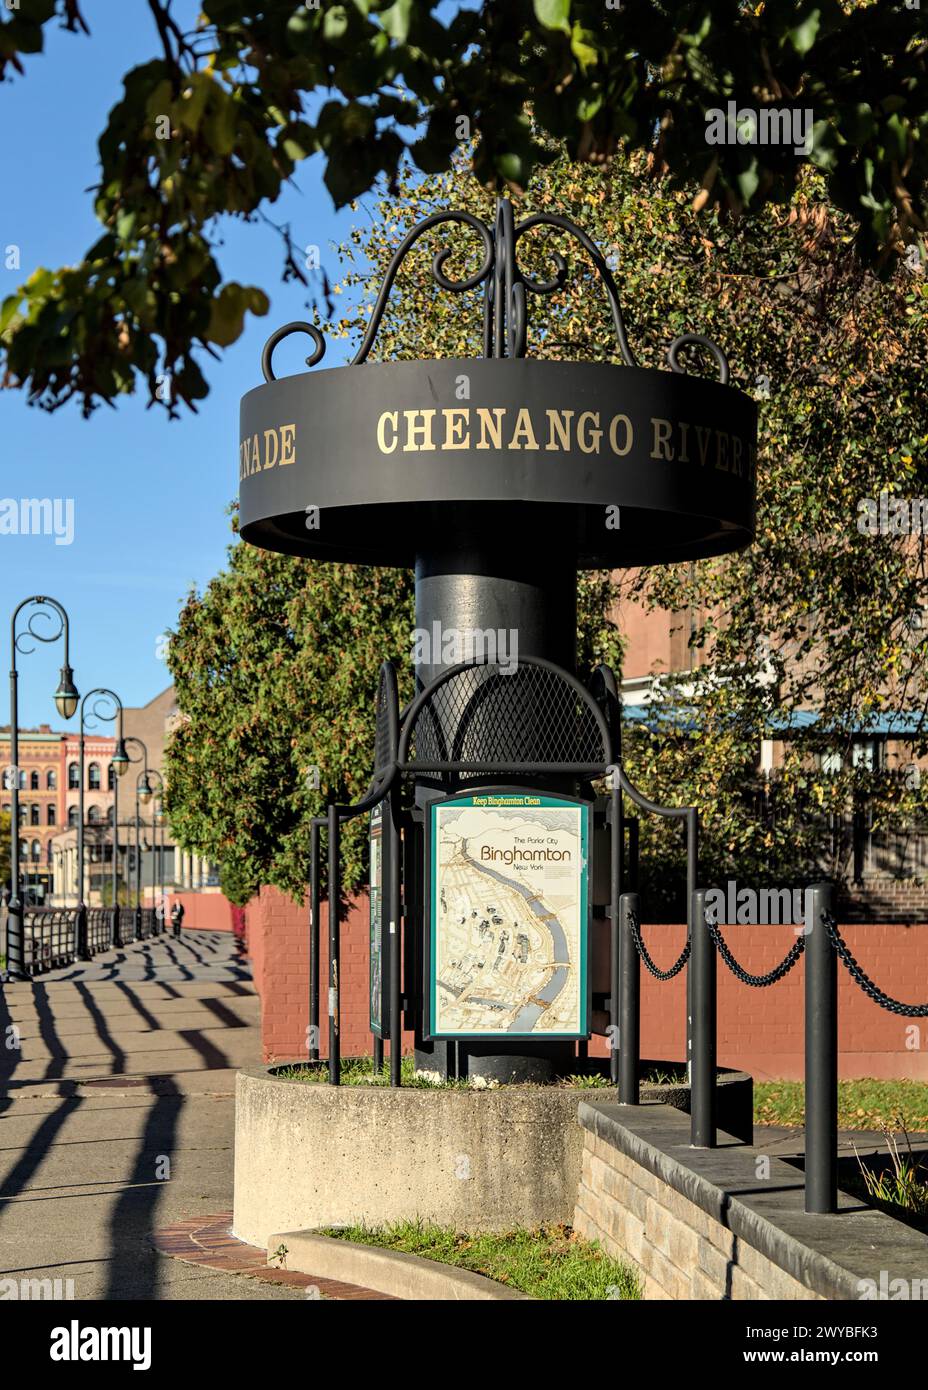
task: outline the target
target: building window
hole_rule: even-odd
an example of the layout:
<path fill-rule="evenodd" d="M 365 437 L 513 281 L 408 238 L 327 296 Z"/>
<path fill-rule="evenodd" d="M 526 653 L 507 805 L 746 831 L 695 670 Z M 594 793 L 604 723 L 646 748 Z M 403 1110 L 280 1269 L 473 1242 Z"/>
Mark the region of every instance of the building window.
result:
<path fill-rule="evenodd" d="M 93 790 L 99 790 L 101 786 L 100 766 L 96 763 L 91 763 L 88 768 L 88 789 Z"/>
<path fill-rule="evenodd" d="M 48 769 L 46 776 L 46 790 L 57 790 L 57 772 L 53 769 Z"/>
<path fill-rule="evenodd" d="M 30 789 L 37 792 L 40 788 L 40 778 L 37 770 L 33 770 L 30 774 Z"/>
<path fill-rule="evenodd" d="M 79 768 L 77 762 L 71 762 L 68 767 L 68 788 L 71 790 L 79 790 L 80 786 Z"/>
<path fill-rule="evenodd" d="M 19 810 L 19 822 L 20 826 L 27 824 L 28 814 L 28 807 L 20 803 Z"/>
<path fill-rule="evenodd" d="M 87 816 L 88 822 L 92 824 L 99 824 L 101 821 L 101 816 L 100 807 L 93 805 L 88 809 Z"/>
<path fill-rule="evenodd" d="M 112 792 L 115 789 L 116 781 L 116 774 L 114 765 L 111 762 L 108 766 L 107 775 L 107 789 Z"/>
<path fill-rule="evenodd" d="M 73 805 L 68 808 L 68 828 L 76 828 L 78 824 L 78 807 Z"/>
<path fill-rule="evenodd" d="M 37 827 L 40 823 L 40 806 L 37 804 L 33 804 L 30 809 L 30 824 Z"/>
<path fill-rule="evenodd" d="M 51 866 L 53 862 L 53 848 L 51 840 L 49 840 L 46 845 L 46 862 L 48 866 Z"/>
<path fill-rule="evenodd" d="M 106 822 L 108 826 L 112 826 L 114 821 L 114 808 L 111 804 L 107 809 Z"/>
<path fill-rule="evenodd" d="M 27 775 L 24 770 L 19 772 L 19 790 L 27 790 Z"/>
<path fill-rule="evenodd" d="M 21 859 L 26 859 L 28 856 L 28 842 L 21 839 L 19 849 Z"/>
<path fill-rule="evenodd" d="M 56 823 L 56 808 L 52 805 L 48 805 L 47 810 L 47 824 L 53 827 Z"/>
<path fill-rule="evenodd" d="M 41 848 L 39 840 L 33 840 L 31 847 L 31 857 L 33 861 L 39 861 L 41 854 Z"/>

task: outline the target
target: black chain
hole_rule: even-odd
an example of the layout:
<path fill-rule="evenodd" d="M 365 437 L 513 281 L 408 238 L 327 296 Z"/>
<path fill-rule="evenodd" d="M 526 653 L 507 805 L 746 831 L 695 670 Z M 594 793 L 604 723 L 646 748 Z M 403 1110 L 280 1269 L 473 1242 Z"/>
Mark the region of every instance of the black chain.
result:
<path fill-rule="evenodd" d="M 864 971 L 855 958 L 840 934 L 837 923 L 831 913 L 822 913 L 822 919 L 837 953 L 851 976 L 867 995 L 883 1008 L 896 1014 L 908 1017 L 928 1017 L 928 1004 L 916 1005 L 905 1004 L 892 998 L 879 988 Z"/>
<path fill-rule="evenodd" d="M 657 967 L 647 951 L 640 933 L 640 926 L 636 913 L 628 912 L 628 920 L 633 940 L 639 955 L 648 971 L 657 979 L 663 981 L 669 980 L 679 973 L 686 964 L 690 956 L 691 944 L 688 939 L 679 958 L 669 970 L 663 971 Z"/>
<path fill-rule="evenodd" d="M 707 929 L 720 955 L 734 975 L 743 983 L 758 988 L 775 984 L 789 972 L 802 954 L 805 944 L 804 936 L 798 937 L 782 962 L 764 975 L 754 975 L 745 970 L 733 956 L 719 931 L 717 923 L 712 920 L 707 910 L 705 920 Z"/>

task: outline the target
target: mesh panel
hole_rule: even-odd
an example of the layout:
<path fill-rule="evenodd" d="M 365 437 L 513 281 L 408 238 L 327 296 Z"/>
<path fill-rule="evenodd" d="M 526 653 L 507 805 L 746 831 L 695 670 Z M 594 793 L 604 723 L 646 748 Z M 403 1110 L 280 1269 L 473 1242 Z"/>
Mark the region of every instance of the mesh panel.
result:
<path fill-rule="evenodd" d="M 394 753 L 391 736 L 391 722 L 389 717 L 391 693 L 386 672 L 382 668 L 379 683 L 376 710 L 375 756 L 374 773 L 375 777 L 387 767 L 393 759 Z"/>
<path fill-rule="evenodd" d="M 466 668 L 437 688 L 418 712 L 410 741 L 411 760 L 423 763 L 439 762 L 604 764 L 607 760 L 607 749 L 589 698 L 585 698 L 560 672 L 524 662 L 507 675 L 491 664 Z"/>

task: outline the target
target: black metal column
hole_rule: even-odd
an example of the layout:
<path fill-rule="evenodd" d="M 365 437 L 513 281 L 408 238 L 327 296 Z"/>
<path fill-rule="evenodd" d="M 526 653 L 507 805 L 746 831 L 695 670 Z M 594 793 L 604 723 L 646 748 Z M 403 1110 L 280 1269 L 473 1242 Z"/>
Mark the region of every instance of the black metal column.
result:
<path fill-rule="evenodd" d="M 320 923 L 321 900 L 320 885 L 320 841 L 321 827 L 318 818 L 314 817 L 311 826 L 310 910 L 309 971 L 309 1021 L 308 1056 L 310 1061 L 318 1061 L 320 1054 L 319 977 Z"/>
<path fill-rule="evenodd" d="M 623 893 L 619 901 L 619 982 L 618 1039 L 620 1046 L 619 1056 L 618 1097 L 620 1103 L 637 1105 L 639 1098 L 640 1034 L 640 961 L 631 930 L 630 915 L 634 914 L 640 921 L 638 893 Z"/>
<path fill-rule="evenodd" d="M 328 806 L 328 857 L 329 875 L 328 879 L 329 915 L 329 978 L 328 1001 L 329 1035 L 329 1082 L 334 1085 L 340 1084 L 339 980 L 340 962 L 340 887 L 339 859 L 340 851 L 340 826 L 336 804 Z"/>
<path fill-rule="evenodd" d="M 401 808 L 399 787 L 396 783 L 390 793 L 388 812 L 391 818 L 389 881 L 390 905 L 389 995 L 390 999 L 390 1085 L 397 1088 L 401 1083 L 403 1015 L 401 992 L 401 979 L 403 936 L 403 912 L 407 905 L 401 897 Z"/>
<path fill-rule="evenodd" d="M 690 1034 L 691 1126 L 691 1143 L 694 1147 L 713 1148 L 716 1144 L 716 1091 L 717 1005 L 716 951 L 706 925 L 706 889 L 698 889 L 691 896 L 691 953 L 689 962 L 691 1023 Z"/>
<path fill-rule="evenodd" d="M 807 895 L 809 917 L 806 922 L 805 959 L 805 1211 L 811 1213 L 832 1213 L 837 1207 L 837 956 L 823 917 L 832 912 L 833 894 L 831 883 L 819 883 L 812 886 Z"/>
<path fill-rule="evenodd" d="M 527 656 L 544 657 L 573 672 L 576 665 L 576 569 L 572 546 L 566 545 L 562 527 L 555 518 L 530 523 L 522 506 L 462 504 L 455 515 L 454 542 L 441 545 L 437 538 L 448 533 L 447 522 L 435 519 L 435 545 L 416 557 L 416 624 L 427 658 L 415 665 L 418 690 L 470 653 L 446 644 L 476 634 L 503 634 L 495 658 L 502 664 Z M 487 1080 L 544 1082 L 574 1065 L 574 1044 L 557 1041 L 502 1043 L 497 1041 L 452 1043 L 428 1041 L 416 1036 L 416 1066 L 445 1075 L 483 1075 Z M 416 780 L 415 801 L 424 806 L 440 792 L 436 779 L 424 775 Z M 524 747 L 525 722 L 534 716 L 528 704 L 522 717 L 514 707 L 513 748 Z M 533 783 L 549 781 L 552 790 L 571 794 L 578 790 L 574 779 L 533 777 Z M 472 740 L 455 752 L 457 757 L 476 760 L 487 754 Z M 467 782 L 475 786 L 500 779 L 473 777 Z M 518 784 L 518 775 L 505 780 Z M 444 732 L 453 741 L 454 730 Z"/>

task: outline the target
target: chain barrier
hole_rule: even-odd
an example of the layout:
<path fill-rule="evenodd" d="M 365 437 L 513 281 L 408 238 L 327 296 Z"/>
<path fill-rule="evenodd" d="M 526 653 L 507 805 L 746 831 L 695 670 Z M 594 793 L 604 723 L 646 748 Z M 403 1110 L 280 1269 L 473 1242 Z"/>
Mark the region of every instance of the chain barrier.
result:
<path fill-rule="evenodd" d="M 769 986 L 778 982 L 793 968 L 803 951 L 805 944 L 804 936 L 799 937 L 779 965 L 763 975 L 755 975 L 745 970 L 735 958 L 725 942 L 717 925 L 707 909 L 705 920 L 710 936 L 723 960 L 734 975 L 744 984 L 759 988 Z"/>
<path fill-rule="evenodd" d="M 875 984 L 858 963 L 841 935 L 835 918 L 829 913 L 823 913 L 822 918 L 836 951 L 852 978 L 867 995 L 883 1008 L 893 1013 L 907 1017 L 928 1017 L 928 1003 L 920 1005 L 904 1004 L 888 995 Z"/>
<path fill-rule="evenodd" d="M 658 968 L 650 956 L 644 943 L 640 931 L 640 924 L 636 913 L 628 912 L 628 920 L 634 943 L 638 953 L 646 968 L 656 979 L 663 981 L 669 980 L 679 973 L 686 964 L 689 958 L 691 950 L 691 943 L 688 939 L 679 958 L 669 970 L 663 971 Z"/>

